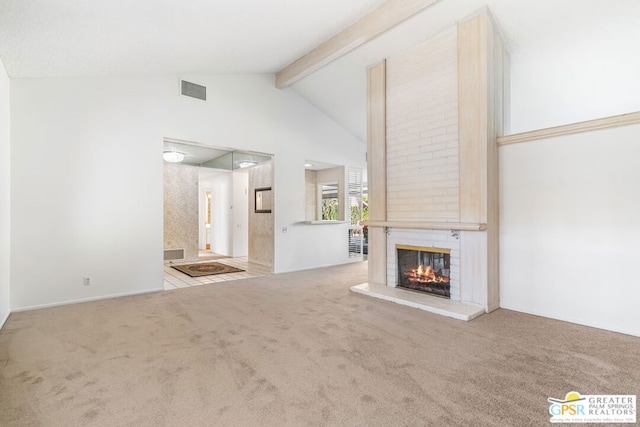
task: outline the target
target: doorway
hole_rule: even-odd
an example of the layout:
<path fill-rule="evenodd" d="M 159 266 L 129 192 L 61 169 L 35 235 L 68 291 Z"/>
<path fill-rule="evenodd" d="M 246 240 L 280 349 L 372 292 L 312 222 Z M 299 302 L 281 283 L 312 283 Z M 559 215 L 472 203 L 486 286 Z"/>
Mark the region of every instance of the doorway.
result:
<path fill-rule="evenodd" d="M 248 204 L 248 175 L 245 170 L 239 170 L 231 171 L 206 168 L 199 168 L 198 178 L 199 217 L 198 246 L 200 258 L 207 258 L 224 256 L 229 257 L 246 257 L 248 253 L 248 231 L 249 227 Z"/>
<path fill-rule="evenodd" d="M 204 223 L 205 233 L 204 241 L 205 251 L 210 251 L 211 247 L 210 239 L 211 213 L 211 191 L 205 191 L 204 204 L 205 202 L 205 219 Z"/>
<path fill-rule="evenodd" d="M 262 168 L 264 162 L 270 162 L 272 155 L 212 147 L 190 142 L 164 139 L 164 240 L 165 262 L 196 262 L 215 257 L 225 257 L 246 258 L 248 263 L 250 219 L 249 211 L 250 199 L 249 182 L 250 170 Z"/>

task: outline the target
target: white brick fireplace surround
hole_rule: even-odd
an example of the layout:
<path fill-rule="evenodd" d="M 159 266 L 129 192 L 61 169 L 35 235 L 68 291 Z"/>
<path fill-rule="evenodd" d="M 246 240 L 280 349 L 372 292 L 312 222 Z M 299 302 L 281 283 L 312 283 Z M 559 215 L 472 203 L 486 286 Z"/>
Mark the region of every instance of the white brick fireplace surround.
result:
<path fill-rule="evenodd" d="M 352 287 L 354 291 L 468 321 L 499 306 L 498 247 L 498 165 L 496 137 L 503 134 L 508 78 L 508 57 L 489 12 L 485 9 L 410 50 L 370 68 L 368 73 L 369 231 L 369 283 Z M 450 300 L 397 288 L 396 244 L 451 249 Z"/>

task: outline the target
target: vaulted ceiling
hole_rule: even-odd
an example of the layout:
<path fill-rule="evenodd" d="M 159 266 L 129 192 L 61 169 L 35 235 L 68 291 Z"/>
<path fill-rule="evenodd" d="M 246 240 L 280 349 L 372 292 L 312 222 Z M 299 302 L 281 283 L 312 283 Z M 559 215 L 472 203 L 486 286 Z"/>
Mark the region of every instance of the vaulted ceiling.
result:
<path fill-rule="evenodd" d="M 362 140 L 366 142 L 366 88 L 365 69 L 370 65 L 413 47 L 453 25 L 459 20 L 485 6 L 489 8 L 502 31 L 505 43 L 513 58 L 519 55 L 535 55 L 540 51 L 552 51 L 556 54 L 571 57 L 577 53 L 584 58 L 584 63 L 598 68 L 617 67 L 625 63 L 625 58 L 640 51 L 640 0 L 618 0 L 607 2 L 595 0 L 441 0 L 435 4 L 363 46 L 349 53 L 292 86 L 296 90 Z M 554 72 L 551 70 L 532 70 L 530 74 Z M 637 70 L 635 63 L 629 70 Z M 583 79 L 575 79 L 576 85 Z"/>
<path fill-rule="evenodd" d="M 0 55 L 10 78 L 70 77 L 75 76 L 125 76 L 246 73 L 275 73 L 380 5 L 384 0 L 103 0 L 0 0 Z M 604 35 L 613 44 L 617 38 L 640 38 L 640 1 L 634 0 L 521 0 L 439 0 L 436 4 L 375 39 L 293 85 L 294 89 L 361 139 L 365 141 L 365 70 L 368 65 L 426 40 L 484 5 L 490 8 L 503 30 L 509 50 L 515 55 L 522 48 L 535 49 L 562 43 L 569 48 L 584 48 L 587 53 L 589 43 L 601 43 Z"/>
<path fill-rule="evenodd" d="M 11 78 L 112 75 L 132 75 L 200 73 L 274 73 L 380 4 L 382 0 L 148 0 L 0 0 L 0 55 Z"/>

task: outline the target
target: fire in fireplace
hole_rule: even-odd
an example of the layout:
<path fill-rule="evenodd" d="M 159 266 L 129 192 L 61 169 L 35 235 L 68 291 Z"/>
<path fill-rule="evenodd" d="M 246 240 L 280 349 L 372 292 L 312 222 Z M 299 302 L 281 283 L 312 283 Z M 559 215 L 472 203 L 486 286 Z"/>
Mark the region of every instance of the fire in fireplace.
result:
<path fill-rule="evenodd" d="M 397 245 L 398 275 L 398 286 L 443 297 L 450 298 L 450 249 L 433 248 Z"/>

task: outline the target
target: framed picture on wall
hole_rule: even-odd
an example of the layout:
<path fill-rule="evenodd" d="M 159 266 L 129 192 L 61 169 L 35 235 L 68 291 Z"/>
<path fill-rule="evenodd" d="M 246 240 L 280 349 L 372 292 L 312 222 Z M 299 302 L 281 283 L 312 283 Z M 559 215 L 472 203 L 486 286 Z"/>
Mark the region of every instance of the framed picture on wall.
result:
<path fill-rule="evenodd" d="M 272 213 L 272 190 L 270 186 L 265 188 L 258 188 L 254 190 L 255 213 Z"/>

